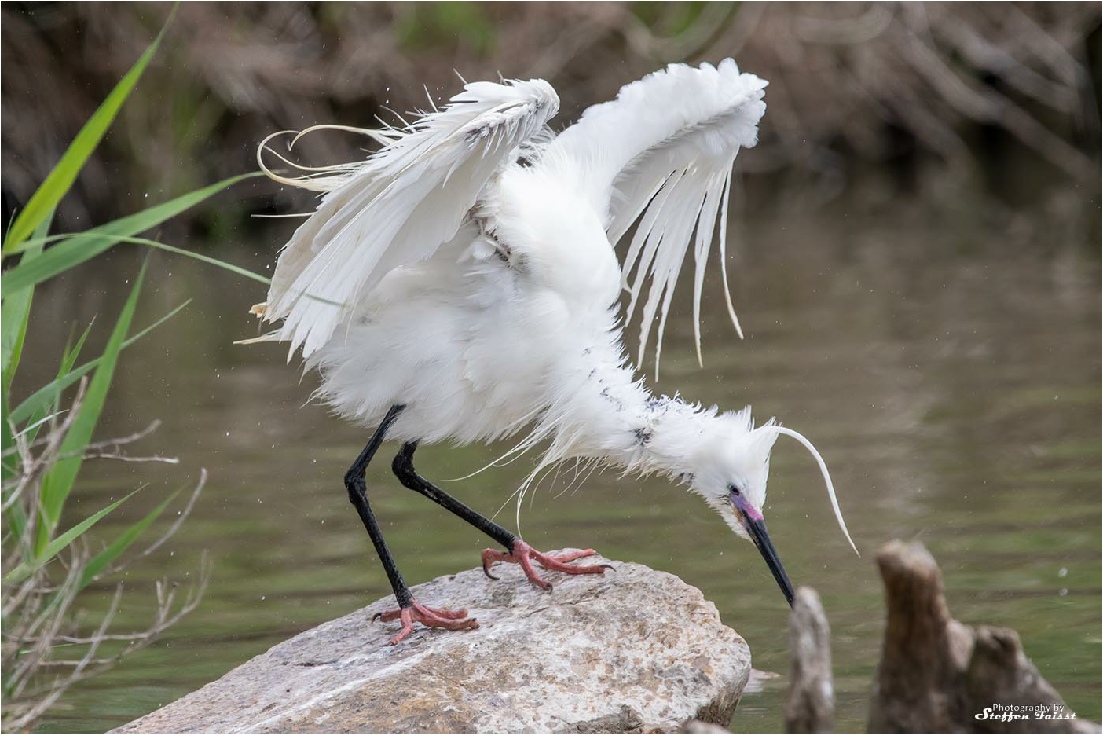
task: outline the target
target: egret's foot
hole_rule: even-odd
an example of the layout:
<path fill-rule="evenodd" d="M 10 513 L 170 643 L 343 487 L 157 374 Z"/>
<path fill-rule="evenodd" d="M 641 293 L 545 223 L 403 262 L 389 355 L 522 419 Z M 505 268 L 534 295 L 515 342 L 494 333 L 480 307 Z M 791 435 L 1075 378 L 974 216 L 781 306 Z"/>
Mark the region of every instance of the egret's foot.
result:
<path fill-rule="evenodd" d="M 595 555 L 595 551 L 590 549 L 554 554 L 544 554 L 534 549 L 522 540 L 517 538 L 510 553 L 487 548 L 482 554 L 482 565 L 485 574 L 492 579 L 499 579 L 489 572 L 491 567 L 496 562 L 516 563 L 520 564 L 528 580 L 537 587 L 547 591 L 552 590 L 552 585 L 540 576 L 532 564 L 534 560 L 546 570 L 572 574 L 602 574 L 605 570 L 614 568 L 606 564 L 579 566 L 573 566 L 566 563 L 582 558 Z"/>
<path fill-rule="evenodd" d="M 454 610 L 428 608 L 415 600 L 407 607 L 375 614 L 372 619 L 388 622 L 398 619 L 402 622 L 402 627 L 397 635 L 390 640 L 390 645 L 395 646 L 413 632 L 413 623 L 418 622 L 427 627 L 444 628 L 450 630 L 460 630 L 478 628 L 478 621 L 473 618 L 468 618 L 466 609 Z"/>

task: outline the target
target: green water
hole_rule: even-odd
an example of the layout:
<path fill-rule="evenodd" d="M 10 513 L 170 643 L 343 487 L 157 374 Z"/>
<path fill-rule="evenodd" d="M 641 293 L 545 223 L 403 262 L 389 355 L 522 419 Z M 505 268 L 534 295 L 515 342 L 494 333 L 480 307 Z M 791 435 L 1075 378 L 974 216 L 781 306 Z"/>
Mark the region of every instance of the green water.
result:
<path fill-rule="evenodd" d="M 734 409 L 751 402 L 759 418 L 774 416 L 812 439 L 826 458 L 862 558 L 855 557 L 837 529 L 816 466 L 797 443 L 778 441 L 765 516 L 792 580 L 819 590 L 832 624 L 839 730 L 864 729 L 868 695 L 879 652 L 883 610 L 873 555 L 890 538 L 919 539 L 942 566 L 951 611 L 964 622 L 1017 628 L 1033 661 L 1081 717 L 1100 719 L 1100 264 L 1097 226 L 1075 227 L 1058 212 L 951 214 L 909 204 L 852 210 L 843 205 L 796 215 L 765 211 L 737 230 L 732 291 L 748 338 L 734 339 L 715 282 L 709 288 L 704 369 L 696 367 L 686 301 L 668 325 L 660 390 Z M 390 593 L 340 481 L 368 434 L 307 403 L 316 379 L 287 364 L 281 347 L 232 345 L 258 332 L 246 309 L 264 296 L 262 287 L 189 260 L 155 254 L 141 311 L 146 323 L 190 297 L 194 303 L 123 360 L 100 436 L 127 435 L 160 418 L 164 426 L 131 452 L 179 456 L 179 466 L 97 462 L 85 469 L 74 510 L 85 515 L 144 483 L 149 485 L 117 520 L 132 520 L 171 490 L 194 483 L 203 467 L 211 477 L 196 509 L 171 542 L 129 571 L 120 627 L 140 627 L 152 610 L 153 580 L 164 576 L 188 585 L 206 549 L 214 561 L 213 575 L 202 606 L 151 647 L 73 691 L 42 726 L 43 731 L 93 732 L 114 727 L 180 697 L 289 636 Z M 574 488 L 568 473 L 542 485 L 521 516 L 526 539 L 536 547 L 594 546 L 611 558 L 635 561 L 671 572 L 700 588 L 751 645 L 756 669 L 783 674 L 743 700 L 733 724 L 736 731 L 779 731 L 787 665 L 786 604 L 753 547 L 735 537 L 703 503 L 665 481 L 595 474 Z M 393 481 L 381 466 L 368 471 L 373 503 L 406 578 L 414 583 L 476 565 L 484 538 Z M 46 372 L 73 324 L 100 314 L 104 325 L 118 312 L 124 281 L 136 272 L 136 257 L 122 253 L 54 283 L 41 294 L 28 368 Z M 476 508 L 494 512 L 532 466 L 523 461 L 444 486 Z M 418 467 L 431 479 L 464 476 L 502 453 L 502 446 L 422 449 Z M 261 271 L 272 259 L 271 248 L 226 245 L 214 254 Z M 87 611 L 103 610 L 113 587 L 105 584 L 84 598 Z M 1089 223 L 1099 216 L 1096 202 L 1085 204 Z"/>

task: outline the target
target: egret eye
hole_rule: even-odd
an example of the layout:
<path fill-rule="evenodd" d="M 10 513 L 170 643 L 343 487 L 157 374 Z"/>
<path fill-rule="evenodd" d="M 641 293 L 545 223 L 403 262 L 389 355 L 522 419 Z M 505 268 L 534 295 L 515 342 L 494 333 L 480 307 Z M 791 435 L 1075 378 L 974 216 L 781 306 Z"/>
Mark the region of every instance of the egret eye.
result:
<path fill-rule="evenodd" d="M 729 485 L 728 488 L 730 494 L 738 497 L 742 495 L 740 488 L 734 485 Z"/>

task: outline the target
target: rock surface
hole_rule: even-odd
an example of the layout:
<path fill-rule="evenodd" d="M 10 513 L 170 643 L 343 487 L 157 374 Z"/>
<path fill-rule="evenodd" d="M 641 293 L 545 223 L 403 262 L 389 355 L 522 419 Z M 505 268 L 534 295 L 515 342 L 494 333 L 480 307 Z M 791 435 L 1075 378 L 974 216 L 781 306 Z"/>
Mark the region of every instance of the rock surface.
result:
<path fill-rule="evenodd" d="M 417 600 L 434 607 L 464 607 L 480 621 L 477 630 L 453 632 L 420 628 L 396 648 L 386 644 L 399 624 L 371 622 L 373 614 L 395 606 L 392 597 L 303 633 L 276 646 L 201 689 L 113 732 L 572 732 L 674 732 L 689 719 L 728 725 L 750 672 L 750 652 L 743 638 L 720 622 L 716 609 L 699 591 L 671 575 L 630 563 L 614 562 L 615 570 L 601 575 L 546 574 L 555 587 L 549 594 L 532 587 L 514 564 L 495 567 L 500 581 L 488 580 L 479 568 L 414 587 Z M 607 562 L 595 556 L 577 563 Z"/>

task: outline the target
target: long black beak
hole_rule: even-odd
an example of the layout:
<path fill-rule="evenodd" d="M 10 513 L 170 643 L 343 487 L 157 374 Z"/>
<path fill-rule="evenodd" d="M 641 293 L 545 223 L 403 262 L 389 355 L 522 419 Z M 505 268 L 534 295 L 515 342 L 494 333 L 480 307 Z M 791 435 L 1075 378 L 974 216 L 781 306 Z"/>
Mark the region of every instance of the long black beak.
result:
<path fill-rule="evenodd" d="M 792 607 L 794 595 L 793 588 L 767 532 L 765 520 L 754 520 L 744 515 L 744 525 L 764 559 L 785 597 L 790 607 Z"/>

